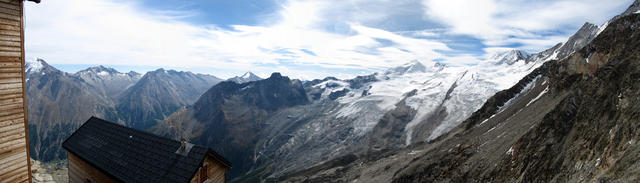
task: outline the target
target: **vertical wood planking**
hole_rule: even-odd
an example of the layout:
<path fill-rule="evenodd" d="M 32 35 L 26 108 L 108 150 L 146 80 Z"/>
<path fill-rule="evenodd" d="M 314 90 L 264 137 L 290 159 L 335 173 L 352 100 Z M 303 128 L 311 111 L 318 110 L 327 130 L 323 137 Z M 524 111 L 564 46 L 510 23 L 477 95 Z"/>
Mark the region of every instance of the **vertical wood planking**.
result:
<path fill-rule="evenodd" d="M 19 6 L 20 28 L 19 26 L 20 34 L 20 40 L 21 62 L 21 68 L 22 68 L 20 72 L 22 76 L 22 87 L 23 91 L 22 94 L 22 98 L 24 113 L 23 111 L 24 121 L 25 147 L 27 163 L 27 178 L 29 183 L 33 182 L 32 181 L 31 167 L 29 143 L 28 128 L 27 102 L 25 72 L 25 60 L 24 29 L 24 0 L 19 0 Z"/>
<path fill-rule="evenodd" d="M 31 182 L 31 178 L 29 155 L 27 110 L 24 66 L 25 62 L 24 57 L 24 18 L 23 1 L 19 0 L 0 0 L 0 183 L 7 182 Z"/>

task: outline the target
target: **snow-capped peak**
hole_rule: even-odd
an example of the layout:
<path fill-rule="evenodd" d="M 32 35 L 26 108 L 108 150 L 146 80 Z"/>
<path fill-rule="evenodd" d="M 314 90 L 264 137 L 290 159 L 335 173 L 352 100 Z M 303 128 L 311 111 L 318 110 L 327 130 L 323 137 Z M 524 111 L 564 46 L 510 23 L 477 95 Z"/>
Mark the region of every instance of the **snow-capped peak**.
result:
<path fill-rule="evenodd" d="M 81 74 L 92 73 L 98 74 L 96 75 L 100 76 L 107 76 L 113 74 L 119 74 L 121 73 L 112 68 L 100 65 L 98 66 L 91 67 L 89 68 L 78 72 Z"/>
<path fill-rule="evenodd" d="M 236 76 L 232 78 L 227 79 L 229 80 L 238 83 L 242 83 L 261 80 L 263 79 L 256 75 L 251 72 L 247 72 L 240 76 Z"/>
<path fill-rule="evenodd" d="M 248 79 L 252 78 L 257 77 L 256 75 L 251 72 L 247 72 L 241 76 L 241 78 Z"/>
<path fill-rule="evenodd" d="M 43 69 L 45 64 L 46 64 L 45 61 L 39 58 L 30 58 L 26 60 L 25 67 L 25 72 L 38 72 Z"/>
<path fill-rule="evenodd" d="M 495 63 L 497 65 L 505 64 L 511 65 L 521 60 L 526 60 L 529 56 L 530 55 L 526 52 L 521 50 L 511 50 L 506 52 L 496 53 L 494 54 L 487 59 L 487 61 L 491 63 Z"/>
<path fill-rule="evenodd" d="M 423 63 L 417 60 L 414 60 L 412 61 L 397 67 L 391 68 L 384 73 L 387 74 L 393 74 L 402 75 L 406 73 L 411 73 L 426 72 L 427 69 Z"/>

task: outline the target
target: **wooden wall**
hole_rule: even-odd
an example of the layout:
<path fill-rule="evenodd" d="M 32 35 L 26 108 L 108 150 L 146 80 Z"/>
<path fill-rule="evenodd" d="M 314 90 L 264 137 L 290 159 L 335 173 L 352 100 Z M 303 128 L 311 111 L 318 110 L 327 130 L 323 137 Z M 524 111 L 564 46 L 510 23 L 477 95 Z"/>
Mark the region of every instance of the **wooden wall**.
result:
<path fill-rule="evenodd" d="M 95 168 L 83 160 L 72 153 L 68 152 L 68 168 L 69 182 L 74 183 L 82 183 L 86 182 L 97 183 L 107 183 L 118 182 Z"/>
<path fill-rule="evenodd" d="M 207 178 L 204 182 L 209 183 L 226 183 L 226 174 L 227 168 L 218 161 L 211 157 L 207 155 L 204 162 L 203 161 L 203 166 L 208 164 L 207 169 Z M 193 183 L 198 183 L 203 182 L 200 177 L 201 171 L 203 171 L 202 167 L 200 168 L 199 168 L 196 174 L 192 179 L 190 182 Z"/>
<path fill-rule="evenodd" d="M 0 183 L 9 182 L 30 182 L 30 164 L 29 160 L 27 123 L 24 72 L 24 47 L 23 15 L 23 1 L 19 0 L 0 0 Z"/>

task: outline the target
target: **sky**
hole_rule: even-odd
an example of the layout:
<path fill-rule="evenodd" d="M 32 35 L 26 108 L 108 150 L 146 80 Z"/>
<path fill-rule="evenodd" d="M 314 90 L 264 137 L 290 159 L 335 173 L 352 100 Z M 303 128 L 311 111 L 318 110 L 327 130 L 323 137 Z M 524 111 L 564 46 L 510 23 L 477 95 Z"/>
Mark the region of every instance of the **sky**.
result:
<path fill-rule="evenodd" d="M 537 53 L 565 40 L 587 22 L 601 25 L 614 16 L 622 12 L 631 4 L 632 0 L 381 0 L 123 0 L 45 0 L 38 4 L 25 2 L 25 45 L 27 58 L 42 58 L 52 65 L 66 72 L 75 72 L 93 66 L 102 65 L 115 68 L 122 72 L 134 71 L 142 73 L 160 68 L 210 74 L 223 78 L 229 78 L 250 71 L 262 77 L 268 77 L 274 71 L 293 78 L 308 80 L 330 76 L 345 78 L 368 74 L 416 60 L 429 64 L 438 62 L 454 66 L 473 65 L 496 53 L 514 49 Z"/>

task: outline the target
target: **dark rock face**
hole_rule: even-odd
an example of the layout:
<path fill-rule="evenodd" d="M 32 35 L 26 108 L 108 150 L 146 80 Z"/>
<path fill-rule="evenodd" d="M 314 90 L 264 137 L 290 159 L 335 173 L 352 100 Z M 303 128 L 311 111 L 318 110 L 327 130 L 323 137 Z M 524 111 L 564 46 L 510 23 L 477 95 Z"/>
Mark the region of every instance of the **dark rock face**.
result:
<path fill-rule="evenodd" d="M 351 87 L 356 89 L 361 87 L 366 84 L 369 83 L 373 82 L 378 81 L 375 76 L 375 74 L 371 75 L 361 76 L 358 76 L 353 79 L 346 80 L 350 85 Z M 424 66 L 422 66 L 422 67 L 424 71 Z"/>
<path fill-rule="evenodd" d="M 230 172 L 230 177 L 236 177 L 248 171 L 255 163 L 254 152 L 258 143 L 269 124 L 265 122 L 271 115 L 281 109 L 310 103 L 308 97 L 299 80 L 292 80 L 277 73 L 273 73 L 268 79 L 239 84 L 235 82 L 225 81 L 216 85 L 203 94 L 196 103 L 178 114 L 171 115 L 185 115 L 186 120 L 180 121 L 165 121 L 158 126 L 150 129 L 155 133 L 176 138 L 176 132 L 168 131 L 169 127 L 178 125 L 189 126 L 201 125 L 201 130 L 194 130 L 195 135 L 191 138 L 191 142 L 211 147 L 231 161 L 234 167 Z M 189 120 L 192 124 L 183 124 Z"/>
<path fill-rule="evenodd" d="M 486 102 L 484 106 L 455 129 L 431 142 L 413 145 L 403 149 L 359 155 L 350 163 L 331 168 L 328 163 L 282 177 L 285 181 L 298 182 L 324 180 L 329 182 L 368 181 L 391 182 L 638 182 L 640 178 L 636 175 L 640 168 L 640 129 L 637 123 L 640 119 L 640 106 L 635 104 L 640 102 L 640 14 L 632 14 L 613 20 L 602 33 L 590 43 L 565 59 L 547 63 L 524 78 L 515 86 L 497 94 Z"/>
<path fill-rule="evenodd" d="M 616 20 L 624 16 L 636 13 L 636 12 L 640 11 L 640 1 L 636 0 L 631 6 L 627 8 L 627 10 L 620 15 L 614 17 L 612 21 L 615 20 Z"/>
<path fill-rule="evenodd" d="M 372 150 L 378 150 L 384 148 L 396 148 L 401 147 L 400 145 L 405 143 L 404 141 L 406 137 L 403 137 L 404 133 L 404 129 L 408 122 L 410 122 L 414 117 L 417 111 L 406 105 L 406 98 L 414 95 L 418 90 L 413 90 L 405 95 L 406 97 L 398 103 L 397 102 L 395 110 L 390 111 L 383 116 L 373 129 L 371 133 L 368 137 L 368 147 Z"/>
<path fill-rule="evenodd" d="M 563 59 L 567 57 L 576 51 L 581 49 L 590 42 L 599 34 L 600 28 L 597 26 L 587 22 L 573 35 L 564 43 L 560 43 L 551 48 L 539 53 L 532 55 L 526 59 L 527 63 L 531 62 L 535 62 L 539 60 L 551 60 L 549 59 L 558 60 Z"/>
<path fill-rule="evenodd" d="M 572 35 L 566 43 L 557 50 L 558 54 L 558 59 L 565 58 L 576 51 L 577 51 L 582 48 L 594 39 L 597 34 L 599 30 L 599 27 L 590 23 L 587 22 L 580 28 L 576 34 Z"/>

